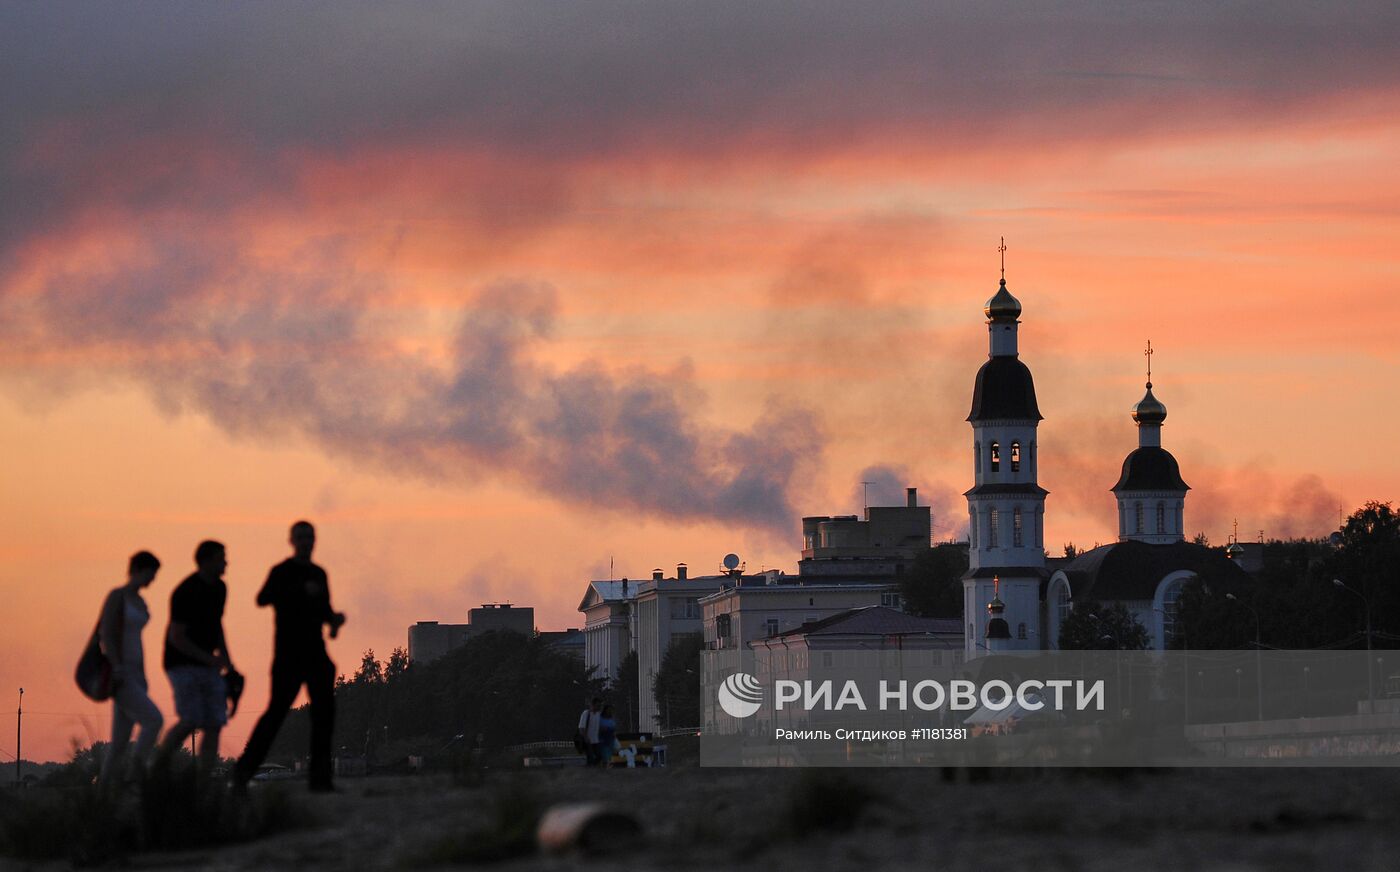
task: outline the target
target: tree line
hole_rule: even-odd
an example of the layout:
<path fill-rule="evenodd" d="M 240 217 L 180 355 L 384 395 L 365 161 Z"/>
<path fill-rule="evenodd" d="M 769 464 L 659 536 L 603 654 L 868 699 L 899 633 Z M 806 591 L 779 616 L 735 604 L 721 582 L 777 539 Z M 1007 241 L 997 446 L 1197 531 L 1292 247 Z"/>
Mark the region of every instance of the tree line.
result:
<path fill-rule="evenodd" d="M 1332 539 L 1265 542 L 1262 549 L 1262 567 L 1235 590 L 1214 590 L 1198 579 L 1186 583 L 1179 597 L 1170 647 L 1200 650 L 1224 650 L 1259 646 L 1279 649 L 1366 648 L 1368 611 L 1371 648 L 1400 648 L 1400 519 L 1389 502 L 1372 502 L 1354 511 Z M 961 575 L 969 568 L 966 544 L 944 544 L 922 553 L 900 580 L 900 592 L 907 612 L 923 616 L 963 619 Z M 1142 649 L 1149 643 L 1146 629 L 1123 604 L 1076 600 L 1057 641 L 1061 649 Z M 1209 547 L 1206 537 L 1197 535 L 1195 543 Z M 1066 558 L 1077 554 L 1072 545 L 1066 545 Z"/>

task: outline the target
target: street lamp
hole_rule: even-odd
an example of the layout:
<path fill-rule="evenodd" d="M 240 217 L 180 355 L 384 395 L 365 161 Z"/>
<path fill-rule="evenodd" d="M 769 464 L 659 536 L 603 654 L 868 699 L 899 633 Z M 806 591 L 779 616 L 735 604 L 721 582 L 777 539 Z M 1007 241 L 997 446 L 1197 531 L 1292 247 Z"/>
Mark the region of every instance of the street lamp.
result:
<path fill-rule="evenodd" d="M 19 690 L 19 704 L 17 710 L 16 747 L 16 781 L 17 785 L 22 784 L 22 701 L 24 693 L 22 686 Z"/>
<path fill-rule="evenodd" d="M 1256 663 L 1257 716 L 1257 720 L 1262 721 L 1262 663 L 1260 651 L 1262 647 L 1260 639 L 1260 622 L 1258 612 L 1252 607 L 1240 600 L 1232 593 L 1227 593 L 1226 598 L 1248 609 L 1254 618 L 1256 627 L 1255 641 Z"/>
<path fill-rule="evenodd" d="M 1303 717 L 1306 717 L 1309 706 L 1310 689 L 1309 685 L 1310 667 L 1305 665 L 1303 668 L 1304 702 L 1303 709 Z"/>
<path fill-rule="evenodd" d="M 1359 597 L 1363 600 L 1365 611 L 1367 663 L 1367 674 L 1369 713 L 1375 714 L 1375 702 L 1371 660 L 1372 642 L 1371 615 L 1369 599 L 1366 595 L 1357 590 L 1350 587 L 1339 579 L 1333 579 L 1334 585 Z"/>
<path fill-rule="evenodd" d="M 1181 651 L 1183 659 L 1182 667 L 1183 671 L 1183 725 L 1189 725 L 1189 679 L 1190 675 L 1189 662 L 1189 643 L 1184 630 L 1177 630 L 1174 625 L 1173 634 L 1180 632 L 1183 645 Z M 1153 610 L 1161 614 L 1163 623 L 1162 644 L 1164 651 L 1167 646 L 1165 624 L 1168 614 L 1163 608 L 1154 607 Z"/>
<path fill-rule="evenodd" d="M 1100 638 L 1100 641 L 1110 641 L 1114 642 L 1115 658 L 1115 691 L 1118 697 L 1118 706 L 1122 707 L 1121 655 L 1122 646 L 1119 638 L 1097 614 L 1090 612 L 1086 616 L 1105 632 Z"/>

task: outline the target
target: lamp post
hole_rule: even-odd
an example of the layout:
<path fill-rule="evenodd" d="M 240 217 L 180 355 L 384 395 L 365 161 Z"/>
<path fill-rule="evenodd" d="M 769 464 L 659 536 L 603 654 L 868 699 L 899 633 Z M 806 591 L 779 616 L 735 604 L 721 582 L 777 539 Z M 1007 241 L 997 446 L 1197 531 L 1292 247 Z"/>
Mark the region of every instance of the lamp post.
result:
<path fill-rule="evenodd" d="M 1100 637 L 1100 641 L 1113 641 L 1115 650 L 1115 690 L 1118 697 L 1118 702 L 1120 710 L 1124 701 L 1122 697 L 1121 664 L 1121 641 L 1116 634 L 1111 631 L 1098 615 L 1090 612 L 1086 615 L 1105 633 Z"/>
<path fill-rule="evenodd" d="M 1262 663 L 1260 651 L 1262 647 L 1260 639 L 1260 622 L 1258 613 L 1255 609 L 1237 598 L 1233 593 L 1227 593 L 1226 598 L 1248 609 L 1254 618 L 1256 631 L 1255 636 L 1257 709 L 1257 720 L 1262 721 Z"/>
<path fill-rule="evenodd" d="M 1302 717 L 1306 717 L 1309 706 L 1310 688 L 1309 682 L 1310 670 L 1310 666 L 1303 666 L 1304 701 Z"/>
<path fill-rule="evenodd" d="M 16 745 L 16 785 L 22 784 L 22 701 L 24 693 L 22 686 L 19 690 L 19 704 L 17 710 Z"/>
<path fill-rule="evenodd" d="M 1371 615 L 1369 599 L 1366 595 L 1357 590 L 1350 587 L 1339 579 L 1333 579 L 1334 585 L 1357 596 L 1362 599 L 1365 610 L 1367 677 L 1369 709 L 1369 713 L 1375 714 L 1375 707 L 1374 688 L 1372 674 L 1372 642 Z"/>
<path fill-rule="evenodd" d="M 1183 671 L 1183 725 L 1189 725 L 1189 680 L 1190 676 L 1189 661 L 1189 642 L 1183 629 L 1178 629 L 1174 623 L 1173 630 L 1173 635 L 1180 634 L 1183 645 L 1181 651 L 1183 659 L 1182 667 Z M 1162 641 L 1163 649 L 1166 649 L 1167 643 L 1165 626 L 1168 615 L 1165 609 L 1154 607 L 1154 611 L 1158 612 L 1162 617 L 1163 624 Z"/>

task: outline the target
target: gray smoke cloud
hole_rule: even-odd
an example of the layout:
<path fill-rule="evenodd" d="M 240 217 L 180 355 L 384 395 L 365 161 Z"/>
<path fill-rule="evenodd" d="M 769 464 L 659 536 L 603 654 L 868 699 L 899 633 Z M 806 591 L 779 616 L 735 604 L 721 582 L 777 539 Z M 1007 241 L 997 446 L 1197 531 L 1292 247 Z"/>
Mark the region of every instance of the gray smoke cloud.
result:
<path fill-rule="evenodd" d="M 860 507 L 868 494 L 869 506 L 904 506 L 907 500 L 906 487 L 918 488 L 918 504 L 930 507 L 932 537 L 941 540 L 967 538 L 966 504 L 958 491 L 945 483 L 924 481 L 900 464 L 877 464 L 866 467 L 859 473 L 849 497 L 853 506 Z"/>
<path fill-rule="evenodd" d="M 458 482 L 503 475 L 568 502 L 682 520 L 709 520 L 754 526 L 790 536 L 796 513 L 788 497 L 801 470 L 819 460 L 824 440 L 813 413 L 774 405 L 747 430 L 703 425 L 696 411 L 705 399 L 684 373 L 610 372 L 594 361 L 559 370 L 536 362 L 557 321 L 557 293 L 549 284 L 502 280 L 483 289 L 462 310 L 444 356 L 412 353 L 397 347 L 398 325 L 379 321 L 365 303 L 383 290 L 377 277 L 355 274 L 341 240 L 310 243 L 291 262 L 265 274 L 250 266 L 234 245 L 221 250 L 169 235 L 149 267 L 124 266 L 106 274 L 55 277 L 37 293 L 0 295 L 0 341 L 38 361 L 52 348 L 100 355 L 111 363 L 84 380 L 133 379 L 149 388 L 163 409 L 200 411 L 229 433 L 256 438 L 307 435 L 333 453 L 427 479 Z"/>

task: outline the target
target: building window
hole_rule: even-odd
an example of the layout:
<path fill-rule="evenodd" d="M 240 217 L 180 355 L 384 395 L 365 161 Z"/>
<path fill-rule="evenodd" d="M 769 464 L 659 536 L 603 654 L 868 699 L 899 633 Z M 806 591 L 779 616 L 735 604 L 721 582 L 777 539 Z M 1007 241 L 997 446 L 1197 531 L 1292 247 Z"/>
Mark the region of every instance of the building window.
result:
<path fill-rule="evenodd" d="M 1165 532 L 1165 507 L 1163 503 L 1159 502 L 1156 508 L 1156 532 L 1160 534 Z"/>
<path fill-rule="evenodd" d="M 1022 522 L 1022 510 L 1018 507 L 1013 510 L 1013 547 L 1022 547 L 1023 543 Z"/>
<path fill-rule="evenodd" d="M 1028 638 L 1027 633 L 1027 628 L 1025 622 L 1018 623 L 1017 635 L 1017 639 L 1024 640 Z"/>
<path fill-rule="evenodd" d="M 1135 503 L 1135 533 L 1144 533 L 1144 509 L 1141 502 Z"/>
<path fill-rule="evenodd" d="M 1069 587 L 1067 584 L 1062 583 L 1058 586 L 1055 598 L 1055 605 L 1057 616 L 1057 624 L 1062 627 L 1068 619 L 1070 615 L 1072 605 Z"/>
<path fill-rule="evenodd" d="M 1013 441 L 1011 448 L 1010 462 L 1012 472 L 1016 472 L 1020 470 L 1021 454 L 1021 450 L 1019 441 Z"/>
<path fill-rule="evenodd" d="M 697 598 L 672 598 L 670 602 L 670 615 L 673 620 L 679 620 L 694 619 L 700 617 L 700 609 Z"/>
<path fill-rule="evenodd" d="M 775 618 L 770 618 L 766 620 L 766 636 L 771 637 L 777 635 L 779 631 L 779 620 Z"/>
<path fill-rule="evenodd" d="M 998 472 L 1000 463 L 1000 449 L 999 442 L 993 441 L 990 447 L 989 467 L 991 472 Z"/>
<path fill-rule="evenodd" d="M 1036 476 L 1037 472 L 1036 442 L 1033 440 L 1030 444 L 1030 469 L 1032 476 Z"/>
<path fill-rule="evenodd" d="M 975 444 L 974 454 L 975 452 L 975 473 L 982 473 L 981 455 L 982 447 L 982 442 L 978 441 Z"/>
<path fill-rule="evenodd" d="M 723 639 L 729 637 L 731 633 L 731 616 L 728 614 L 721 614 L 716 617 L 716 634 L 718 638 Z"/>
<path fill-rule="evenodd" d="M 989 527 L 988 548 L 998 548 L 998 534 L 999 512 L 997 508 L 992 508 L 989 512 Z"/>
<path fill-rule="evenodd" d="M 893 592 L 881 592 L 881 605 L 889 608 L 898 609 L 901 607 L 900 594 Z"/>
<path fill-rule="evenodd" d="M 970 514 L 970 523 L 969 532 L 970 546 L 974 549 L 978 547 L 978 514 L 973 510 Z"/>
<path fill-rule="evenodd" d="M 1184 584 L 1180 581 L 1170 583 L 1163 593 L 1162 617 L 1163 623 L 1163 648 L 1169 648 L 1177 634 L 1176 622 L 1179 600 Z"/>

